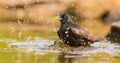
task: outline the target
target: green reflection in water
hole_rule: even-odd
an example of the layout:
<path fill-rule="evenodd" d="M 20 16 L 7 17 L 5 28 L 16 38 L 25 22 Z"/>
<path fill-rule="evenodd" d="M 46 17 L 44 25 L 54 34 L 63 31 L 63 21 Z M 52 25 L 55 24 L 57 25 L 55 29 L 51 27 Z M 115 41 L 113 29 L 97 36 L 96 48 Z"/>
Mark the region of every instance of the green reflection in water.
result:
<path fill-rule="evenodd" d="M 4 49 L 0 49 L 0 63 L 59 63 L 57 57 L 58 57 L 56 53 L 48 53 L 40 54 L 36 54 L 33 52 L 23 52 L 20 50 L 13 49 L 9 48 L 2 48 Z"/>
<path fill-rule="evenodd" d="M 11 43 L 7 42 L 0 42 L 0 63 L 120 63 L 120 56 L 115 56 L 115 57 L 108 54 L 109 53 L 102 52 L 102 51 L 98 53 L 94 53 L 93 55 L 93 53 L 86 56 L 84 56 L 80 54 L 71 54 L 63 52 L 53 52 L 55 51 L 51 52 L 43 52 L 27 51 L 23 51 L 26 49 L 17 48 L 13 48 L 9 47 L 9 44 Z"/>
<path fill-rule="evenodd" d="M 42 30 L 42 31 L 29 30 L 25 31 L 22 30 L 13 32 L 8 30 L 0 30 L 0 39 L 9 39 L 7 38 L 12 39 L 14 39 L 20 41 L 26 41 L 33 40 L 35 36 L 36 38 L 37 36 L 40 37 L 47 39 L 53 40 L 54 38 L 54 40 L 57 39 L 58 39 L 56 32 L 47 31 L 49 32 L 47 32 Z"/>
<path fill-rule="evenodd" d="M 106 53 L 99 53 L 91 54 L 88 56 L 82 56 L 79 54 L 67 54 L 66 52 L 58 53 L 54 53 L 54 51 L 52 52 L 44 52 L 40 53 L 42 52 L 37 53 L 33 51 L 34 52 L 25 52 L 21 50 L 23 49 L 13 48 L 9 47 L 10 42 L 4 42 L 0 41 L 0 63 L 120 63 L 120 54 L 118 57 L 114 57 Z M 37 37 L 42 37 L 42 38 L 54 40 L 58 39 L 56 32 L 50 31 L 46 31 L 42 30 L 38 31 L 32 30 L 22 31 L 18 31 L 18 30 L 14 32 L 15 31 L 1 30 L 0 31 L 0 40 L 5 39 L 14 39 L 18 41 L 27 41 L 34 40 L 34 37 L 39 36 Z M 104 25 L 100 25 L 98 24 L 97 26 L 96 22 L 97 24 L 96 20 L 95 23 L 97 27 L 97 28 L 95 26 L 95 30 L 94 32 L 93 30 L 94 26 L 85 24 L 86 22 L 85 23 L 84 21 L 82 26 L 86 27 L 89 30 L 94 33 L 97 32 L 95 35 L 99 35 L 102 36 L 108 31 L 106 30 L 106 32 L 105 31 L 101 31 L 101 30 L 102 29 L 110 29 L 109 28 L 108 26 L 104 27 Z M 91 21 L 87 21 L 87 24 L 88 23 L 95 24 Z M 96 34 L 98 33 L 99 30 L 99 32 L 101 32 L 101 34 Z M 97 29 L 99 28 L 102 28 L 100 30 Z"/>

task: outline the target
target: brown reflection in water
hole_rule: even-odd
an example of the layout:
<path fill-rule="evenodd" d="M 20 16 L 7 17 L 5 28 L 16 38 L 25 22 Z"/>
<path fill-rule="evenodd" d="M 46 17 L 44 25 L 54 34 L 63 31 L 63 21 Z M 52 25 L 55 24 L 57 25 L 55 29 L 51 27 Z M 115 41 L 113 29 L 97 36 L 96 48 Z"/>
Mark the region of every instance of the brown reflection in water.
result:
<path fill-rule="evenodd" d="M 57 53 L 53 52 L 45 52 L 41 51 L 40 53 L 40 51 L 36 52 L 32 52 L 21 49 L 17 50 L 11 49 L 0 49 L 0 57 L 1 55 L 0 59 L 0 63 L 119 63 L 119 59 L 120 61 L 119 57 L 115 58 L 115 57 L 110 55 L 107 53 L 103 52 L 95 53 L 87 55 L 84 55 L 84 56 L 80 54 L 72 54 L 63 52 L 59 53 L 61 52 Z"/>
<path fill-rule="evenodd" d="M 86 56 L 82 56 L 78 54 L 64 54 L 60 56 L 59 55 L 59 59 L 60 63 L 118 63 L 118 61 L 116 61 L 116 59 L 112 56 L 106 53 L 102 52 L 103 53 L 99 53 L 91 54 Z"/>

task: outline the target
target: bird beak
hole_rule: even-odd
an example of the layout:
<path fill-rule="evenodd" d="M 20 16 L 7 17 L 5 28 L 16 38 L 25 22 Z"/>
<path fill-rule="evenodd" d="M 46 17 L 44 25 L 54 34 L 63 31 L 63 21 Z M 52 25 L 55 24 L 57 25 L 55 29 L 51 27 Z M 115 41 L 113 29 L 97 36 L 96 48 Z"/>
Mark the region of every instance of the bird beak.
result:
<path fill-rule="evenodd" d="M 56 17 L 52 17 L 54 18 L 52 19 L 59 20 L 59 16 L 54 16 Z"/>

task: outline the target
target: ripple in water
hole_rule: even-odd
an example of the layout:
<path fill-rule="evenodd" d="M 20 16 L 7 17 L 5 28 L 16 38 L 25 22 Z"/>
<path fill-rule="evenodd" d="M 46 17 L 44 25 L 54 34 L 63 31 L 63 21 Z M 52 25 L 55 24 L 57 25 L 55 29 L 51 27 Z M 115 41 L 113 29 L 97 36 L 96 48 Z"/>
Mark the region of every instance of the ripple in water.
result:
<path fill-rule="evenodd" d="M 55 41 L 53 40 L 48 40 L 37 37 L 36 37 L 34 41 L 24 42 L 17 42 L 17 41 L 12 43 L 11 46 L 11 47 L 16 48 L 25 48 L 25 51 L 35 51 L 37 53 L 52 52 L 63 52 L 69 54 L 80 54 L 84 56 L 85 54 L 85 56 L 93 53 L 105 52 L 110 54 L 111 55 L 116 56 L 120 56 L 120 44 L 112 43 L 111 43 L 108 41 L 97 42 L 92 44 L 91 43 L 91 47 L 83 47 L 71 48 L 73 47 L 70 48 L 67 46 L 63 44 L 61 46 L 57 46 L 60 44 L 58 43 L 59 44 L 54 44 Z"/>

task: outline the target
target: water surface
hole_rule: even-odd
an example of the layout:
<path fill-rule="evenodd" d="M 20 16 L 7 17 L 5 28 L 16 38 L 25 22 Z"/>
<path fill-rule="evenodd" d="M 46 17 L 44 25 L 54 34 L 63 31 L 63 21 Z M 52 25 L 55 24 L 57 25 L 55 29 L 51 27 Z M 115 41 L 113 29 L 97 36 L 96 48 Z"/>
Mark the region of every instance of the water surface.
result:
<path fill-rule="evenodd" d="M 26 30 L 11 30 L 13 31 L 5 30 L 1 30 L 0 33 L 0 63 L 120 63 L 120 44 L 114 43 L 112 43 L 108 41 L 97 42 L 88 47 L 71 47 L 62 43 L 59 39 L 57 35 L 56 31 L 53 30 L 52 27 L 51 28 L 52 30 Z M 108 32 L 110 27 L 109 26 L 105 24 L 99 23 L 96 20 L 92 22 L 91 21 L 86 21 L 80 22 L 81 26 L 83 26 L 87 28 L 88 30 L 96 35 L 103 37 Z M 47 25 L 44 29 L 48 29 Z M 106 31 L 101 31 L 101 29 L 105 30 Z M 90 23 L 88 24 L 86 24 L 86 22 Z M 96 25 L 96 27 L 92 26 L 95 25 Z M 56 28 L 55 30 L 57 30 Z"/>

